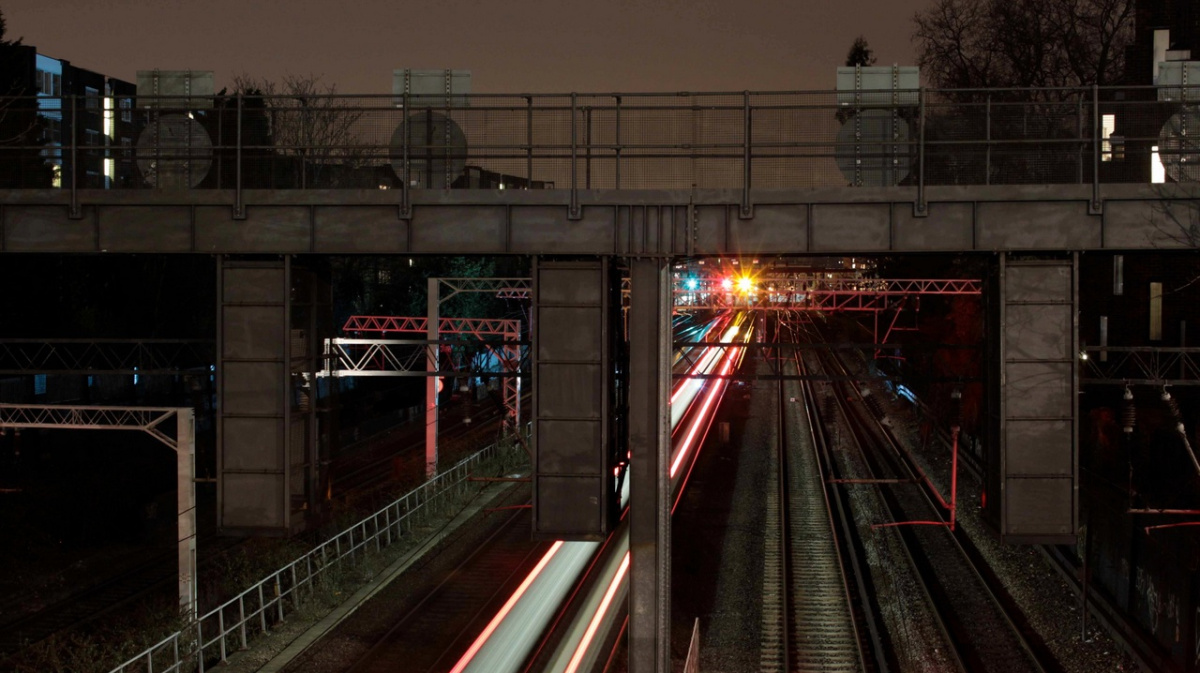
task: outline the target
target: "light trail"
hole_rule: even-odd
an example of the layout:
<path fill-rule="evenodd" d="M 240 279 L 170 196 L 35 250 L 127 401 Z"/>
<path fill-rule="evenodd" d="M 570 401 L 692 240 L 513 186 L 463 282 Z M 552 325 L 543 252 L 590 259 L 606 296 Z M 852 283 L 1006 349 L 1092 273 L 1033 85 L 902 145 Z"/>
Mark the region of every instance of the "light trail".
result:
<path fill-rule="evenodd" d="M 721 379 L 712 386 L 699 411 L 694 417 L 688 432 L 680 446 L 670 467 L 669 476 L 673 479 L 685 456 L 689 454 L 693 442 L 701 425 L 706 425 L 705 420 L 709 409 L 714 401 L 722 396 L 727 385 L 727 380 Z M 728 349 L 731 350 L 719 375 L 727 375 L 736 359 L 740 349 Z"/>
<path fill-rule="evenodd" d="M 601 546 L 600 542 L 558 542 L 546 555 L 452 669 L 452 673 L 497 673 L 519 670 L 556 612 Z M 587 627 L 566 638 L 572 656 L 562 671 L 575 671 L 588 655 L 588 651 L 610 611 L 614 598 L 626 585 L 629 546 L 627 525 L 622 525 L 612 550 L 625 557 L 620 566 L 607 565 L 601 576 L 607 578 L 607 590 L 602 598 L 596 594 L 584 601 L 597 606 L 584 608 L 580 615 L 591 615 Z M 727 345 L 740 335 L 749 340 L 752 330 L 740 327 L 745 316 L 740 314 L 732 320 L 719 318 L 713 323 L 729 325 L 717 346 L 707 348 L 699 363 L 690 369 L 689 374 L 710 374 L 715 368 L 726 374 L 734 367 L 742 350 Z M 675 428 L 698 394 L 707 385 L 707 380 L 686 378 L 678 384 L 671 398 L 671 428 Z M 697 414 L 703 418 L 720 398 L 729 383 L 722 378 L 709 388 Z M 683 455 L 693 453 L 690 445 L 677 449 L 671 472 L 673 478 Z M 627 505 L 631 476 L 626 476 L 620 496 L 622 508 Z M 694 442 L 699 427 L 708 425 L 694 420 L 690 425 L 687 444 Z M 560 656 L 566 656 L 561 645 Z M 606 584 L 602 579 L 597 588 Z"/>
<path fill-rule="evenodd" d="M 461 673 L 466 666 L 503 620 L 562 546 L 565 542 L 560 540 L 554 543 L 535 567 L 479 636 L 452 670 L 451 673 Z"/>
<path fill-rule="evenodd" d="M 575 673 L 611 603 L 613 598 L 622 584 L 630 562 L 630 552 L 626 550 L 621 564 L 616 574 L 612 579 L 599 607 L 589 624 L 581 642 L 564 673 Z"/>

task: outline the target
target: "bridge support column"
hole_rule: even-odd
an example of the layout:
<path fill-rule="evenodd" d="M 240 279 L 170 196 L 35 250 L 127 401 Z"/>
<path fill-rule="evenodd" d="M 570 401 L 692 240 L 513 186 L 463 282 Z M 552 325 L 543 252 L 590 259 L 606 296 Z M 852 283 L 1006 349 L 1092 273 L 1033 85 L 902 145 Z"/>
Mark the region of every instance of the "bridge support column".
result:
<path fill-rule="evenodd" d="M 533 271 L 531 364 L 533 384 L 533 535 L 535 539 L 603 540 L 612 529 L 617 515 L 613 458 L 619 437 L 614 431 L 616 367 L 613 358 L 614 329 L 619 334 L 619 319 L 614 318 L 614 283 L 609 259 L 582 258 L 566 261 L 535 260 Z M 619 281 L 615 286 L 619 298 Z"/>
<path fill-rule="evenodd" d="M 670 646 L 670 512 L 669 499 L 670 429 L 668 408 L 671 380 L 670 362 L 672 306 L 669 259 L 636 259 L 631 261 L 631 300 L 629 318 L 629 439 L 631 458 L 630 542 L 631 554 L 629 669 L 632 673 L 669 673 L 671 669 Z"/>
<path fill-rule="evenodd" d="M 313 334 L 329 304 L 320 298 L 329 290 L 307 268 L 294 268 L 290 255 L 266 260 L 223 257 L 218 260 L 217 427 L 219 526 L 227 532 L 261 535 L 291 535 L 304 527 L 304 511 L 316 503 L 312 490 L 318 485 L 320 464 L 316 423 L 315 342 L 319 335 Z"/>
<path fill-rule="evenodd" d="M 999 407 L 996 416 L 999 456 L 991 464 L 996 467 L 1000 510 L 988 518 L 999 521 L 1002 538 L 1012 543 L 1074 544 L 1077 525 L 1078 493 L 1078 442 L 1077 393 L 1079 386 L 1078 285 L 1078 252 L 1065 259 L 1014 259 L 1006 252 L 999 257 L 997 313 L 998 333 L 991 336 L 998 341 L 999 387 L 992 390 Z"/>
<path fill-rule="evenodd" d="M 197 539 L 195 487 L 195 433 L 194 410 L 190 408 L 179 408 L 176 412 L 176 443 L 175 448 L 177 460 L 177 549 L 179 572 L 179 594 L 181 614 L 187 619 L 195 620 L 198 616 Z"/>
<path fill-rule="evenodd" d="M 426 380 L 426 413 L 425 417 L 426 477 L 431 478 L 437 473 L 438 453 L 437 437 L 438 431 L 438 407 L 437 402 L 439 377 L 429 376 Z M 430 343 L 427 353 L 427 372 L 438 372 L 440 355 L 438 343 L 440 314 L 439 278 L 429 278 L 427 286 L 428 290 L 427 301 L 427 339 Z"/>

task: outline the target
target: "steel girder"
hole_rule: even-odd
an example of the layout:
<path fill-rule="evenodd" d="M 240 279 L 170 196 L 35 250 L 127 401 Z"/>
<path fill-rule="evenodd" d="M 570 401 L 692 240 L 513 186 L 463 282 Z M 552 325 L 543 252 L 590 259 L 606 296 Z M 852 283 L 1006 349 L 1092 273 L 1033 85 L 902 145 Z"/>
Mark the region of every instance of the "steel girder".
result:
<path fill-rule="evenodd" d="M 0 343 L 0 374 L 26 374 L 43 373 L 66 374 L 177 374 L 184 369 L 198 367 L 208 368 L 213 362 L 214 343 L 210 340 L 181 340 L 165 339 L 143 340 L 99 339 L 2 339 Z"/>
<path fill-rule="evenodd" d="M 131 430 L 145 432 L 173 450 L 177 457 L 178 586 L 180 607 L 184 615 L 197 616 L 198 594 L 196 574 L 195 440 L 194 411 L 188 407 L 59 406 L 53 405 L 21 405 L 0 403 L 0 428 L 27 428 L 93 430 Z M 162 431 L 161 426 L 173 418 L 176 422 L 176 435 L 174 439 Z"/>
<path fill-rule="evenodd" d="M 1129 384 L 1191 386 L 1200 385 L 1200 348 L 1192 347 L 1177 348 L 1167 347 L 1097 347 L 1082 347 L 1083 371 L 1081 382 L 1085 384 L 1100 384 L 1123 385 Z"/>

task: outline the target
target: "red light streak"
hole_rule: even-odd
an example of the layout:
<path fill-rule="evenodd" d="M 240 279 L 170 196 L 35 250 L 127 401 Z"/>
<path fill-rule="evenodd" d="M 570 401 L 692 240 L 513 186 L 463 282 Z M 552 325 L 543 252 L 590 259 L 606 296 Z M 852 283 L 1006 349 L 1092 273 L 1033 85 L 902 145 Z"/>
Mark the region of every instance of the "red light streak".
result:
<path fill-rule="evenodd" d="M 705 370 L 710 366 L 713 359 L 720 349 L 713 348 L 709 348 L 705 354 L 700 360 L 697 365 L 690 370 L 689 374 L 699 371 Z M 696 379 L 683 379 L 677 387 L 674 393 L 669 400 L 669 404 L 673 404 L 681 393 L 691 384 L 695 383 Z"/>
<path fill-rule="evenodd" d="M 669 477 L 674 477 L 683 459 L 690 450 L 699 428 L 703 424 L 703 420 L 713 402 L 728 383 L 724 380 L 719 380 L 719 385 L 714 385 L 705 400 L 682 443 L 670 468 Z M 740 349 L 732 348 L 721 369 L 720 375 L 727 375 L 734 363 Z"/>
<path fill-rule="evenodd" d="M 575 673 L 611 602 L 622 582 L 630 561 L 630 553 L 627 551 L 617 572 L 611 581 L 609 586 L 588 627 L 568 665 L 564 670 L 564 673 Z"/>
<path fill-rule="evenodd" d="M 494 631 L 504 619 L 555 554 L 563 544 L 563 540 L 555 542 L 535 567 L 488 625 L 481 633 L 451 671 L 451 673 L 461 673 Z"/>
<path fill-rule="evenodd" d="M 457 663 L 450 673 L 461 673 L 515 606 L 564 543 L 560 540 L 553 545 Z M 575 673 L 628 570 L 630 555 L 627 551 L 583 637 L 566 669 L 570 673 Z M 740 326 L 731 326 L 724 335 L 719 347 L 711 348 L 690 371 L 711 371 L 715 362 L 725 361 L 719 375 L 726 375 L 736 366 L 743 349 L 727 346 L 740 330 Z M 727 380 L 719 380 L 710 389 L 670 469 L 670 477 L 673 478 L 684 457 L 690 450 L 700 427 L 710 425 L 704 422 L 714 402 L 720 398 L 728 384 Z M 685 379 L 677 388 L 669 401 L 673 402 L 692 380 Z"/>

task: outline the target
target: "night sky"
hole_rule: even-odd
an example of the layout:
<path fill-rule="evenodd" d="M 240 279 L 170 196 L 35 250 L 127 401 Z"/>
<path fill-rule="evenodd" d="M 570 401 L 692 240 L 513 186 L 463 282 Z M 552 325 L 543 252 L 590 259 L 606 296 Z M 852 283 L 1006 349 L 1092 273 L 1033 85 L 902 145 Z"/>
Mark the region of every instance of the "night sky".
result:
<path fill-rule="evenodd" d="M 214 70 L 218 90 L 240 72 L 273 79 L 284 73 L 317 74 L 344 93 L 390 93 L 393 68 L 458 68 L 472 70 L 473 91 L 481 93 L 833 89 L 834 77 L 856 35 L 865 36 L 882 64 L 916 64 L 911 39 L 913 14 L 934 0 L 692 0 L 511 0 L 507 2 L 464 0 L 123 0 L 0 0 L 10 38 L 20 37 L 43 53 L 112 76 L 135 82 L 139 68 Z"/>

